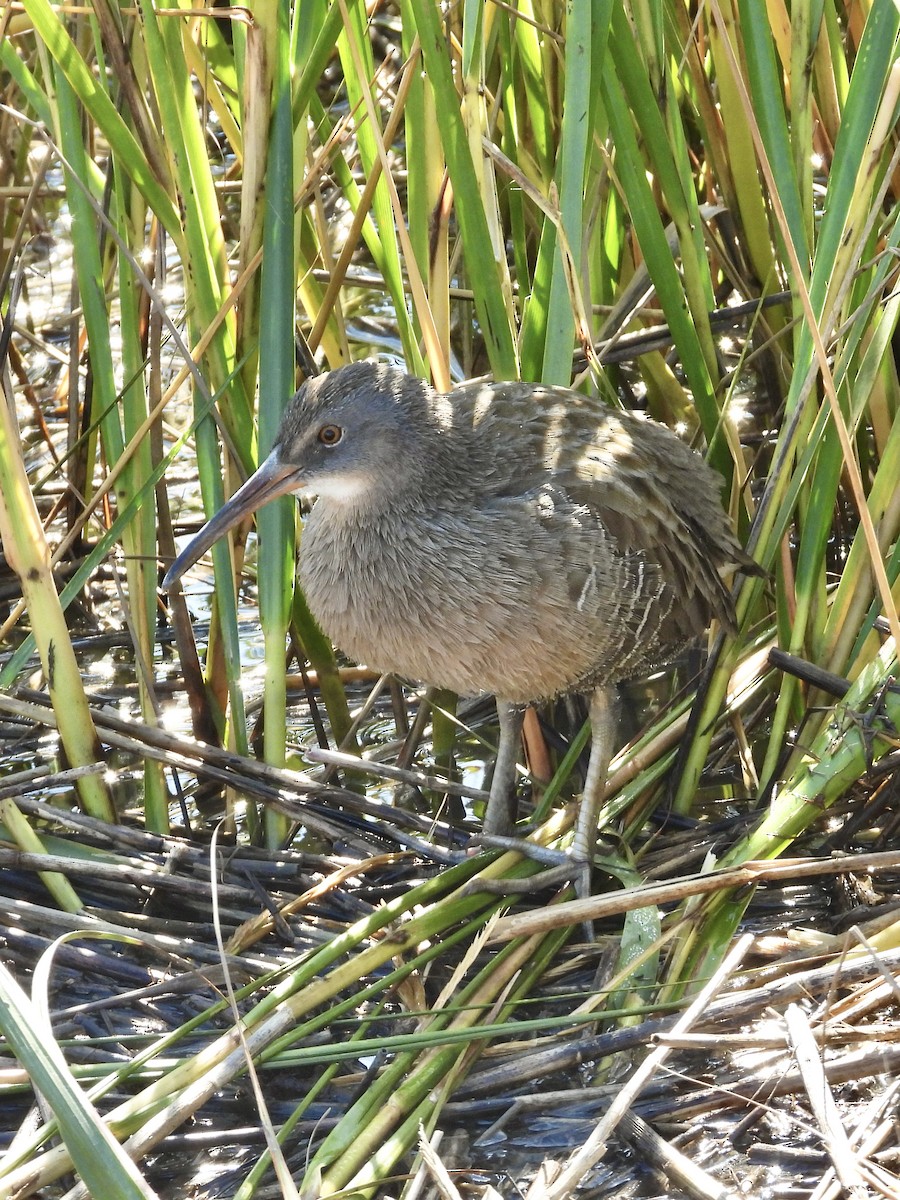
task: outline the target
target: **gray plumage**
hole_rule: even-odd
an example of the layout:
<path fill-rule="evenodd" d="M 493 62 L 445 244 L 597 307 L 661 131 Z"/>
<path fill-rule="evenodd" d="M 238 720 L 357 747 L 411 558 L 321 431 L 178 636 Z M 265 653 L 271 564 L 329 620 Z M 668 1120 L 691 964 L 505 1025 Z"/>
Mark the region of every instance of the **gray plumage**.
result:
<path fill-rule="evenodd" d="M 731 566 L 750 567 L 720 505 L 720 477 L 665 426 L 615 410 L 569 389 L 518 383 L 473 384 L 443 395 L 397 368 L 366 360 L 309 380 L 291 400 L 270 457 L 181 555 L 166 579 L 167 586 L 221 534 L 254 507 L 290 490 L 318 496 L 302 531 L 299 576 L 312 613 L 336 645 L 359 662 L 465 694 L 494 693 L 501 716 L 503 773 L 512 774 L 522 705 L 569 692 L 591 693 L 595 741 L 574 855 L 580 861 L 590 857 L 613 731 L 610 686 L 664 663 L 717 619 L 728 628 L 733 624 L 732 604 L 719 572 Z M 511 778 L 495 779 L 485 825 L 492 832 L 508 831 Z"/>
<path fill-rule="evenodd" d="M 285 414 L 274 453 L 283 464 L 295 464 L 306 488 L 320 496 L 304 526 L 299 577 L 312 611 L 336 644 L 356 660 L 465 694 L 489 692 L 519 704 L 615 682 L 657 665 L 706 629 L 714 616 L 729 625 L 734 616 L 718 571 L 744 557 L 720 508 L 720 477 L 664 426 L 607 407 L 568 389 L 510 383 L 471 385 L 444 396 L 395 368 L 363 362 L 307 382 Z M 318 431 L 330 423 L 343 431 L 336 445 L 322 445 Z"/>

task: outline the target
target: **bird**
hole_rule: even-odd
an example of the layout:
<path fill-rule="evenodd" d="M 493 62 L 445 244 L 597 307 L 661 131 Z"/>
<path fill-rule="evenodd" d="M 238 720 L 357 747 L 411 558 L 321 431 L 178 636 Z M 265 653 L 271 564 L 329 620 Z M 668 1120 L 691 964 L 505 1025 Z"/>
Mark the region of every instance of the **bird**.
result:
<path fill-rule="evenodd" d="M 740 545 L 721 504 L 722 477 L 666 426 L 566 387 L 513 381 L 473 382 L 443 393 L 391 363 L 362 360 L 307 379 L 285 409 L 273 449 L 256 471 L 180 553 L 162 583 L 166 591 L 225 532 L 262 505 L 289 492 L 314 499 L 302 532 L 298 577 L 311 612 L 335 645 L 358 662 L 465 696 L 494 694 L 501 734 L 482 830 L 490 837 L 511 835 L 515 822 L 515 775 L 524 711 L 531 704 L 574 694 L 588 695 L 592 743 L 577 823 L 567 859 L 581 895 L 589 894 L 597 821 L 616 734 L 616 687 L 665 664 L 701 636 L 714 620 L 734 631 L 734 607 L 723 576 L 734 569 L 759 570 Z"/>

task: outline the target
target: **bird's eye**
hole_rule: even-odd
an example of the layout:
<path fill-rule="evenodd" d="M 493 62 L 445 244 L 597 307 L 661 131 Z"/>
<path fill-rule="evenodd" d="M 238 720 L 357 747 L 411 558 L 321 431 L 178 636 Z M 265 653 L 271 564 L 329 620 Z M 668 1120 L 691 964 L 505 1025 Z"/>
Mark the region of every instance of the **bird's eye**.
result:
<path fill-rule="evenodd" d="M 334 446 L 342 439 L 343 433 L 343 429 L 337 425 L 331 424 L 326 424 L 318 431 L 318 441 L 325 446 Z"/>

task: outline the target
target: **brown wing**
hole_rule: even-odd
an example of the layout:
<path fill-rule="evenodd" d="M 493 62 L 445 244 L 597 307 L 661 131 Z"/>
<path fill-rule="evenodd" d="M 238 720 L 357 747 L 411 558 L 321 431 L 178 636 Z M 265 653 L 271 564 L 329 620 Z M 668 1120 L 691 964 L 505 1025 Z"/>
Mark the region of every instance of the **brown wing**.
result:
<path fill-rule="evenodd" d="M 480 428 L 479 444 L 496 448 L 492 463 L 481 466 L 490 472 L 490 485 L 496 495 L 500 484 L 509 496 L 526 491 L 538 472 L 567 494 L 572 503 L 589 511 L 607 529 L 621 555 L 636 555 L 659 574 L 674 595 L 660 640 L 674 643 L 700 634 L 714 617 L 733 629 L 733 605 L 719 572 L 729 566 L 746 567 L 750 561 L 736 540 L 721 504 L 722 481 L 718 474 L 666 427 L 631 414 L 621 413 L 568 389 L 507 383 L 466 389 L 472 423 Z"/>

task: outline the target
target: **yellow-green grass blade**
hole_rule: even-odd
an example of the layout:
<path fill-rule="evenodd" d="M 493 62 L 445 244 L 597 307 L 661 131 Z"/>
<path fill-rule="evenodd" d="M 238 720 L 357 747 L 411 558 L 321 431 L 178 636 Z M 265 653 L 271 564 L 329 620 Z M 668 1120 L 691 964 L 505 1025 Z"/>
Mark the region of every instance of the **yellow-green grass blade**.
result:
<path fill-rule="evenodd" d="M 56 10 L 45 0 L 27 0 L 25 8 L 37 31 L 53 58 L 58 63 L 80 101 L 103 132 L 113 152 L 132 175 L 153 210 L 169 234 L 181 247 L 181 228 L 176 209 L 170 197 L 150 169 L 141 147 L 106 93 L 97 81 L 66 30 Z"/>
<path fill-rule="evenodd" d="M 276 1132 L 279 1146 L 290 1144 L 296 1126 L 303 1116 L 340 1070 L 343 1058 L 336 1055 L 334 1059 L 318 1077 Z M 272 1164 L 272 1157 L 268 1150 L 255 1163 L 234 1195 L 234 1200 L 251 1200 Z M 360 1054 L 366 1052 L 362 1049 L 369 1027 L 375 1024 L 384 1011 L 386 1004 L 383 998 L 373 1006 L 370 1018 L 361 1022 L 341 1049 L 356 1046 Z M 375 1053 L 379 1052 L 376 1045 Z"/>
<path fill-rule="evenodd" d="M 396 1086 L 384 1093 L 382 1102 L 376 1105 L 367 1097 L 340 1122 L 311 1161 L 306 1178 L 311 1181 L 321 1170 L 323 1195 L 345 1187 L 366 1188 L 388 1173 L 401 1155 L 412 1145 L 418 1126 L 419 1114 L 433 1088 L 446 1083 L 448 1075 L 455 1074 L 463 1060 L 471 1057 L 468 1044 L 452 1044 L 426 1052 L 417 1058 L 411 1054 L 396 1077 Z M 492 1004 L 515 977 L 515 988 L 494 1018 L 502 1021 L 517 994 L 524 992 L 545 969 L 548 959 L 565 943 L 569 930 L 543 939 L 525 939 L 508 943 L 459 991 L 456 1016 L 438 1009 L 428 1023 L 432 1028 L 471 1032 L 488 1004 Z"/>
<path fill-rule="evenodd" d="M 37 119 L 46 128 L 52 127 L 52 112 L 47 93 L 40 85 L 34 74 L 16 51 L 16 41 L 8 36 L 0 40 L 0 66 L 8 75 L 20 92 Z"/>
<path fill-rule="evenodd" d="M 305 1036 L 301 1017 L 319 1021 L 323 1005 L 396 957 L 412 956 L 421 944 L 455 928 L 479 912 L 492 910 L 503 904 L 494 897 L 460 892 L 460 885 L 484 864 L 474 859 L 443 872 L 384 905 L 304 959 L 247 1012 L 244 1021 L 244 1044 L 256 1056 L 284 1035 Z M 189 1058 L 182 1061 L 107 1115 L 109 1125 L 119 1137 L 137 1129 L 130 1142 L 136 1153 L 146 1153 L 164 1134 L 172 1107 L 185 1089 L 190 1089 L 183 1120 L 229 1079 L 244 1069 L 244 1049 L 229 1031 Z M 36 1155 L 28 1165 L 31 1178 L 46 1182 L 67 1170 L 66 1156 L 51 1152 L 45 1156 Z M 0 1180 L 13 1187 L 18 1173 L 15 1169 Z M 390 937 L 372 937 L 388 925 L 392 928 Z M 385 981 L 380 977 L 375 986 L 381 988 Z M 167 1115 L 154 1117 L 165 1109 Z"/>
<path fill-rule="evenodd" d="M 0 963 L 0 1027 L 8 1044 L 27 1072 L 35 1088 L 53 1111 L 64 1143 L 74 1168 L 90 1194 L 110 1200 L 148 1200 L 156 1195 L 119 1144 L 71 1074 L 52 1033 L 7 968 Z"/>
<path fill-rule="evenodd" d="M 292 30 L 292 52 L 296 79 L 293 86 L 293 118 L 296 137 L 310 120 L 320 144 L 325 145 L 334 133 L 334 124 L 315 91 L 330 57 L 336 52 L 344 23 L 340 4 L 303 3 L 295 8 Z M 385 261 L 386 247 L 371 216 L 367 212 L 361 227 L 361 233 L 376 270 L 393 285 L 397 282 L 396 274 Z M 340 151 L 331 156 L 331 167 L 336 181 L 354 213 L 359 210 L 361 194 L 349 165 Z M 315 245 L 314 254 L 307 255 L 307 262 L 298 261 L 301 298 L 307 300 L 306 290 L 309 286 L 308 307 L 311 319 L 318 320 L 320 292 L 305 283 L 306 272 L 316 264 L 319 247 Z M 331 317 L 322 341 L 331 367 L 339 366 L 344 360 L 344 352 L 334 335 L 334 321 Z M 399 292 L 392 293 L 402 321 L 405 304 L 401 285 Z M 302 255 L 304 238 L 297 236 L 297 254 Z M 414 368 L 419 360 L 412 358 L 409 364 Z"/>
<path fill-rule="evenodd" d="M 811 400 L 816 370 L 812 333 L 805 323 L 797 336 L 793 375 L 787 400 L 788 418 L 782 426 L 758 516 L 756 555 L 765 566 L 774 563 L 781 538 L 794 521 L 800 520 L 803 532 L 797 583 L 801 621 L 789 613 L 782 596 L 778 607 L 785 641 L 801 650 L 815 596 L 819 595 L 824 548 L 828 538 L 823 527 L 829 524 L 842 460 L 840 450 L 832 451 L 832 416 L 826 409 L 816 416 Z M 843 277 L 835 272 L 835 261 L 845 240 L 853 241 L 853 232 L 847 229 L 848 213 L 859 206 L 856 189 L 871 197 L 876 173 L 861 170 L 869 153 L 869 139 L 895 53 L 898 13 L 891 3 L 873 6 L 853 76 L 829 179 L 828 200 L 819 231 L 807 305 L 814 323 L 825 321 L 829 298 L 839 295 L 852 265 L 845 258 Z M 795 681 L 784 679 L 762 777 L 769 778 L 780 755 L 788 727 L 797 718 Z M 707 752 L 708 734 L 695 742 L 679 785 L 677 805 L 689 805 Z M 723 696 L 732 656 L 725 654 L 710 689 L 702 727 L 710 729 L 708 719 Z M 738 615 L 746 616 L 762 589 L 757 581 L 748 581 L 744 586 Z M 803 290 L 806 281 L 796 276 L 800 264 L 795 256 L 795 287 Z M 810 488 L 819 507 L 810 518 Z M 797 467 L 790 469 L 795 455 L 800 455 Z"/>
<path fill-rule="evenodd" d="M 590 119 L 594 110 L 592 101 L 603 66 L 605 39 L 594 35 L 594 15 L 591 4 L 569 7 L 566 28 L 564 97 L 559 149 L 554 179 L 559 205 L 559 222 L 567 244 L 562 247 L 555 223 L 545 216 L 532 290 L 528 300 L 521 341 L 523 376 L 554 384 L 567 384 L 571 381 L 573 344 L 576 326 L 575 313 L 580 313 L 590 286 L 582 279 L 585 177 L 594 133 Z M 590 338 L 591 330 L 581 329 L 579 341 Z M 563 256 L 567 253 L 573 256 L 567 264 Z M 578 289 L 580 295 L 572 296 L 572 289 Z M 594 50 L 600 51 L 595 61 Z"/>
<path fill-rule="evenodd" d="M 495 166 L 493 159 L 485 153 L 485 144 L 492 135 L 492 124 L 487 102 L 490 86 L 487 74 L 487 65 L 496 22 L 488 18 L 492 10 L 470 0 L 461 7 L 462 27 L 462 43 L 459 69 L 457 75 L 461 93 L 459 109 L 463 133 L 469 146 L 468 162 L 472 165 L 479 196 L 477 215 L 484 217 L 493 253 L 497 282 L 511 330 L 515 324 L 511 279 L 509 273 L 506 237 L 499 207 Z M 464 199 L 453 195 L 458 216 L 461 204 L 472 203 L 472 196 Z M 448 165 L 453 183 L 452 166 L 448 155 Z M 439 125 L 443 115 L 436 109 Z"/>
<path fill-rule="evenodd" d="M 292 30 L 292 51 L 296 77 L 293 92 L 293 115 L 295 127 L 305 120 L 315 92 L 320 83 L 326 67 L 337 45 L 337 41 L 343 25 L 343 16 L 339 4 L 320 0 L 304 0 L 296 6 Z"/>
<path fill-rule="evenodd" d="M 129 524 L 133 522 L 139 509 L 146 501 L 148 493 L 155 488 L 195 430 L 195 426 L 189 426 L 175 442 L 167 455 L 156 465 L 140 491 L 131 498 L 127 505 L 120 508 L 112 523 L 97 540 L 90 555 L 84 560 L 67 580 L 59 596 L 59 603 L 63 613 L 82 592 L 91 575 L 112 551 Z M 31 633 L 19 644 L 0 670 L 0 687 L 11 687 L 19 673 L 24 670 L 37 645 L 35 635 Z M 127 449 L 126 454 L 135 452 L 144 434 L 139 430 Z M 212 407 L 213 401 L 211 397 L 207 402 L 207 409 Z M 201 411 L 200 419 L 207 414 Z"/>
<path fill-rule="evenodd" d="M 509 22 L 500 22 L 498 34 L 498 50 L 504 118 L 501 135 L 501 147 L 506 157 L 519 169 L 523 169 L 522 160 L 537 150 L 533 145 L 526 149 L 527 100 L 518 94 L 526 87 L 532 65 L 529 53 L 539 62 L 539 50 L 534 29 L 525 21 L 515 21 L 511 31 Z M 531 266 L 528 253 L 528 234 L 522 191 L 513 181 L 499 182 L 499 199 L 506 212 L 513 257 L 513 273 L 517 286 L 516 309 L 520 322 L 523 299 L 532 291 Z M 533 140 L 543 142 L 544 122 L 541 118 L 538 123 L 542 133 L 532 127 Z M 528 31 L 527 48 L 521 49 L 518 34 L 523 30 Z M 545 114 L 547 95 L 543 88 L 544 103 L 537 108 L 540 114 Z M 535 165 L 532 176 L 537 176 L 538 169 Z M 541 150 L 541 158 L 546 157 L 546 150 Z"/>
<path fill-rule="evenodd" d="M 166 12 L 147 2 L 140 9 L 147 49 L 147 60 L 167 145 L 179 150 L 173 157 L 173 172 L 184 229 L 182 258 L 185 268 L 187 313 L 194 343 L 212 326 L 216 331 L 208 345 L 205 362 L 213 390 L 219 393 L 218 411 L 245 472 L 250 470 L 254 461 L 255 436 L 251 416 L 251 404 L 236 366 L 235 317 L 231 310 L 219 321 L 230 284 L 221 220 L 203 126 L 194 99 L 192 81 L 183 52 L 184 20 L 170 4 Z M 223 542 L 212 549 L 217 586 L 206 671 L 211 680 L 223 670 L 231 706 L 230 734 L 239 751 L 246 748 L 236 604 L 233 585 L 233 571 L 228 543 Z M 218 436 L 211 419 L 197 425 L 196 446 L 201 492 L 207 514 L 217 511 L 238 484 L 237 469 L 229 454 L 220 461 Z"/>
<path fill-rule="evenodd" d="M 82 132 L 82 114 L 66 77 L 57 67 L 55 92 L 60 142 L 66 165 L 65 178 L 72 225 L 73 256 L 91 364 L 90 406 L 96 413 L 107 463 L 121 460 L 125 444 L 124 420 L 133 432 L 147 416 L 142 381 L 143 354 L 139 342 L 136 296 L 128 262 L 119 258 L 125 285 L 120 291 L 120 325 L 123 361 L 132 383 L 121 397 L 116 386 L 111 336 L 114 320 L 106 299 L 105 271 L 101 256 L 97 215 L 89 197 L 90 164 L 85 149 Z M 131 623 L 138 663 L 145 667 L 153 661 L 153 620 L 156 604 L 155 546 L 156 537 L 155 506 L 152 502 L 135 510 L 135 519 L 122 530 Z M 168 814 L 161 767 L 148 762 L 145 772 L 145 814 L 148 827 L 160 832 L 168 831 Z M 149 472 L 149 442 L 128 459 L 117 481 L 117 502 L 125 509 Z M 156 708 L 147 689 L 147 671 L 138 669 L 138 681 L 143 719 L 150 724 L 156 724 Z M 117 193 L 120 223 L 126 225 L 122 210 L 125 181 L 119 174 Z"/>
<path fill-rule="evenodd" d="M 241 73 L 238 69 L 239 48 L 243 45 L 248 33 L 254 29 L 253 21 L 247 21 L 243 12 L 238 11 L 231 23 L 233 47 L 228 44 L 218 22 L 205 14 L 199 17 L 197 42 L 192 38 L 184 38 L 185 55 L 205 99 L 218 118 L 226 143 L 239 162 L 244 165 L 244 148 L 242 126 L 241 93 Z M 223 8 L 220 15 L 225 16 L 229 10 Z"/>
<path fill-rule="evenodd" d="M 890 344 L 896 332 L 898 317 L 898 300 L 894 297 L 870 322 L 864 309 L 859 324 L 865 323 L 871 335 L 855 379 L 855 394 L 867 404 L 875 391 L 881 387 L 890 395 L 895 416 L 880 452 L 877 468 L 868 496 L 869 507 L 885 556 L 897 540 L 900 520 L 900 434 L 900 401 L 897 378 L 890 356 Z M 844 675 L 856 669 L 857 657 L 872 627 L 875 612 L 881 609 L 880 598 L 875 596 L 870 572 L 866 568 L 869 550 L 861 529 L 854 538 L 820 638 L 818 659 L 832 672 Z M 896 579 L 896 552 L 891 562 L 886 563 L 888 577 L 893 585 Z"/>
<path fill-rule="evenodd" d="M 128 503 L 133 496 L 145 497 L 123 537 L 128 594 L 129 623 L 134 641 L 138 689 L 143 721 L 150 726 L 158 723 L 158 703 L 153 686 L 153 670 L 157 605 L 157 512 L 154 493 L 148 488 L 155 454 L 161 449 L 162 436 L 158 426 L 150 437 L 139 436 L 148 421 L 148 397 L 144 374 L 143 318 L 140 292 L 127 256 L 121 253 L 117 259 L 119 286 L 119 318 L 124 384 L 121 395 L 122 445 L 119 458 L 127 458 L 122 473 L 125 487 L 117 492 L 117 503 Z M 168 799 L 161 763 L 146 759 L 143 771 L 143 803 L 147 827 L 161 833 L 169 830 Z M 132 244 L 143 240 L 145 204 L 127 176 L 117 173 L 114 186 L 119 219 Z M 125 446 L 135 445 L 135 453 L 125 457 Z M 135 236 L 135 225 L 139 226 L 140 234 Z"/>
<path fill-rule="evenodd" d="M 468 281 L 474 293 L 475 306 L 491 367 L 497 379 L 518 378 L 518 364 L 513 332 L 502 283 L 506 267 L 496 261 L 478 180 L 460 111 L 460 102 L 454 81 L 439 12 L 432 0 L 411 0 L 410 8 L 421 43 L 428 83 L 434 94 L 438 128 L 454 190 L 454 198 Z"/>
<path fill-rule="evenodd" d="M 408 6 L 401 3 L 403 50 L 413 68 L 407 91 L 403 115 L 405 145 L 415 148 L 415 169 L 407 172 L 405 204 L 405 212 L 415 269 L 424 282 L 428 307 L 442 363 L 450 365 L 452 310 L 451 311 L 450 242 L 444 155 L 440 142 L 431 135 L 437 121 L 434 93 L 428 86 L 418 65 L 421 55 L 414 24 L 407 12 Z M 413 314 L 419 337 L 423 336 L 422 322 L 414 305 Z M 419 373 L 418 361 L 407 365 Z M 427 373 L 423 363 L 421 373 Z"/>
<path fill-rule="evenodd" d="M 810 827 L 876 762 L 893 747 L 894 735 L 900 716 L 900 700 L 887 686 L 897 669 L 896 648 L 889 641 L 861 674 L 842 702 L 835 707 L 825 727 L 808 747 L 802 762 L 782 783 L 757 828 L 728 851 L 718 865 L 723 869 L 748 860 L 776 858 Z M 690 977 L 696 980 L 705 977 L 721 959 L 753 893 L 746 890 L 739 896 L 716 894 L 703 902 L 692 920 L 693 932 L 685 961 L 690 963 Z"/>
<path fill-rule="evenodd" d="M 614 169 L 640 249 L 668 323 L 679 355 L 692 388 L 693 398 L 705 428 L 715 429 L 719 421 L 713 386 L 660 216 L 647 178 L 645 162 L 638 146 L 631 109 L 615 72 L 610 70 L 602 76 L 603 96 L 613 141 L 616 149 Z"/>
<path fill-rule="evenodd" d="M 549 15 L 545 10 L 537 11 L 531 0 L 521 0 L 517 7 L 522 18 L 505 24 L 511 27 L 512 51 L 515 55 L 515 62 L 510 64 L 511 84 L 517 91 L 517 104 L 520 111 L 519 136 L 516 140 L 517 148 L 526 150 L 535 167 L 533 182 L 546 187 L 553 173 L 557 129 L 550 67 L 554 50 L 552 39 L 541 37 L 538 27 Z M 500 52 L 505 56 L 507 43 L 503 40 Z M 599 19 L 602 28 L 604 21 L 602 14 Z M 520 288 L 525 277 L 520 275 Z"/>
<path fill-rule="evenodd" d="M 872 135 L 888 77 L 895 65 L 900 13 L 891 2 L 872 6 L 853 73 L 833 160 L 809 287 L 809 303 L 815 322 L 821 322 L 826 337 L 840 313 L 835 309 L 855 270 L 860 238 L 878 178 L 872 164 Z M 791 621 L 790 650 L 801 653 L 811 635 L 810 622 L 821 608 L 825 553 L 841 470 L 859 471 L 855 464 L 846 462 L 834 422 L 837 415 L 832 412 L 812 468 L 796 568 L 796 604 Z M 776 750 L 794 716 L 796 681 L 785 678 L 773 725 L 772 748 L 763 771 L 766 778 L 773 773 L 777 760 Z M 811 330 L 805 325 L 798 339 L 794 381 L 788 399 L 788 412 L 799 403 L 803 378 L 816 358 Z"/>
<path fill-rule="evenodd" d="M 369 177 L 380 165 L 378 144 L 381 138 L 381 131 L 373 127 L 373 109 L 367 107 L 366 98 L 370 82 L 375 76 L 375 67 L 370 39 L 367 35 L 367 11 L 361 0 L 348 0 L 343 30 L 337 44 L 344 70 L 344 77 L 351 109 L 357 113 L 356 132 L 359 153 L 365 176 Z M 407 362 L 414 372 L 421 373 L 424 367 L 419 351 L 404 289 L 403 272 L 392 204 L 387 181 L 383 173 L 379 174 L 372 201 L 371 212 L 380 245 L 378 265 L 392 299 L 397 328 Z M 361 59 L 364 78 L 357 67 Z"/>
<path fill-rule="evenodd" d="M 12 799 L 8 797 L 0 799 L 0 819 L 3 838 L 12 842 L 21 850 L 27 853 L 39 855 L 47 852 L 43 841 Z M 38 874 L 48 891 L 63 912 L 79 912 L 83 907 L 80 899 L 65 874 L 55 871 L 42 871 Z"/>
<path fill-rule="evenodd" d="M 22 443 L 14 417 L 14 409 L 4 390 L 0 398 L 0 537 L 8 563 L 18 576 L 58 722 L 63 749 L 72 766 L 85 766 L 102 760 L 101 750 L 91 717 L 79 669 L 50 567 L 50 550 L 29 485 L 22 456 Z M 82 807 L 93 817 L 115 824 L 116 816 L 105 783 L 94 774 L 78 779 L 77 788 Z"/>
<path fill-rule="evenodd" d="M 738 0 L 739 29 L 747 64 L 747 81 L 754 118 L 770 166 L 790 237 L 802 269 L 807 269 L 813 254 L 809 225 L 810 214 L 801 198 L 788 114 L 785 107 L 782 79 L 770 25 L 753 17 L 759 14 L 752 0 Z M 755 163 L 732 156 L 735 171 L 745 172 L 755 168 Z M 765 270 L 767 254 L 758 248 L 753 257 L 759 271 Z M 752 180 L 745 180 L 740 190 L 742 196 L 750 196 L 753 190 Z M 781 240 L 785 232 L 776 221 L 773 230 L 776 240 Z M 752 217 L 746 224 L 751 237 L 757 226 Z M 761 281 L 768 282 L 767 274 L 760 274 Z M 787 262 L 783 252 L 780 260 Z"/>
<path fill-rule="evenodd" d="M 220 322 L 219 315 L 231 287 L 222 225 L 203 125 L 194 98 L 192 80 L 183 51 L 184 19 L 173 15 L 178 8 L 168 4 L 158 9 L 147 2 L 140 9 L 147 46 L 147 59 L 167 146 L 179 149 L 173 156 L 173 173 L 183 225 L 182 259 L 184 263 L 188 320 L 197 340 L 212 325 L 217 329 L 206 351 L 212 389 L 221 392 L 220 412 L 246 470 L 253 462 L 252 404 L 242 388 L 240 375 L 234 375 L 236 356 L 234 312 L 228 311 Z"/>
<path fill-rule="evenodd" d="M 294 309 L 293 130 L 290 87 L 290 43 L 289 12 L 286 0 L 270 0 L 256 15 L 262 21 L 272 65 L 270 102 L 265 107 L 272 113 L 266 157 L 267 166 L 264 190 L 256 198 L 265 205 L 260 311 L 266 315 L 259 328 L 259 434 L 261 458 L 270 452 L 286 405 L 294 389 Z M 256 515 L 260 538 L 258 577 L 260 616 L 265 643 L 264 752 L 266 761 L 279 767 L 285 763 L 286 721 L 285 645 L 293 592 L 296 501 L 289 496 L 265 507 Z M 267 809 L 265 822 L 267 844 L 275 848 L 283 842 L 289 827 L 286 818 Z"/>
<path fill-rule="evenodd" d="M 616 148 L 616 169 L 623 183 L 640 245 L 663 309 L 666 314 L 704 432 L 711 447 L 713 462 L 726 477 L 730 476 L 732 458 L 718 437 L 721 425 L 715 392 L 718 370 L 708 314 L 712 306 L 712 288 L 702 235 L 702 225 L 683 138 L 673 139 L 677 113 L 667 122 L 658 104 L 623 10 L 614 7 L 609 59 L 614 70 L 603 73 L 604 93 Z M 658 248 L 660 237 L 664 237 L 662 223 L 646 177 L 648 169 L 662 190 L 678 234 L 682 277 L 677 274 L 670 250 L 663 258 Z M 646 164 L 636 142 L 635 127 L 645 148 Z M 641 224 L 634 209 L 635 199 L 641 206 Z M 674 91 L 669 83 L 665 95 Z M 635 187 L 640 177 L 644 186 Z"/>

